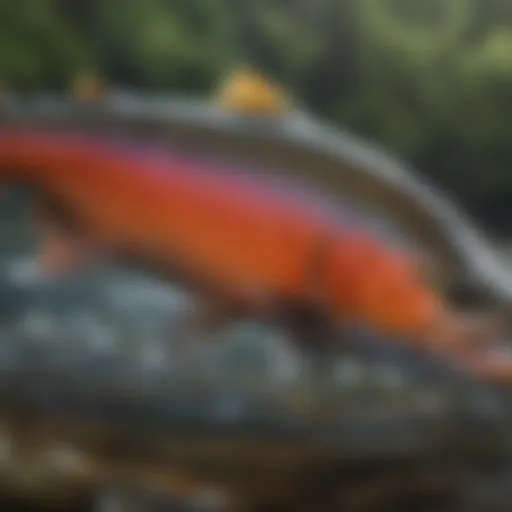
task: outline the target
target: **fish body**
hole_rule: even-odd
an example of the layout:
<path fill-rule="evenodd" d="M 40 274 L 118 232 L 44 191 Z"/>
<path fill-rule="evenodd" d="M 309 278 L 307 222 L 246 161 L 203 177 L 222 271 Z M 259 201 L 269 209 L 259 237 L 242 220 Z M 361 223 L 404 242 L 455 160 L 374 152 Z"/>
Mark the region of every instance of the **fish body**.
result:
<path fill-rule="evenodd" d="M 52 259 L 65 263 L 71 252 L 87 253 L 90 246 L 106 247 L 189 283 L 212 297 L 252 316 L 279 310 L 283 303 L 323 312 L 321 316 L 335 323 L 364 323 L 379 331 L 463 357 L 472 337 L 465 322 L 454 316 L 436 291 L 420 277 L 415 255 L 404 254 L 386 225 L 383 237 L 371 231 L 382 218 L 371 207 L 367 226 L 352 222 L 353 207 L 342 208 L 355 197 L 397 211 L 408 233 L 419 232 L 418 252 L 428 246 L 447 269 L 461 269 L 502 305 L 508 305 L 509 286 L 481 239 L 440 198 L 384 158 L 380 168 L 372 152 L 361 151 L 353 141 L 337 138 L 306 120 L 294 117 L 250 120 L 217 111 L 207 116 L 208 108 L 189 109 L 186 104 L 150 101 L 143 115 L 131 96 L 121 96 L 96 106 L 83 108 L 44 100 L 12 111 L 0 121 L 0 168 L 6 169 L 5 179 L 38 185 L 47 197 L 60 204 L 85 236 Z M 249 151 L 257 164 L 262 154 L 274 156 L 267 165 L 295 164 L 299 170 L 320 163 L 324 188 L 331 186 L 336 202 L 329 202 L 326 195 L 297 192 L 294 179 L 277 183 L 269 178 L 265 165 L 251 175 L 240 171 L 245 162 L 236 159 Z M 130 132 L 159 140 L 165 148 L 146 147 L 122 139 L 127 124 Z M 204 160 L 189 157 L 199 148 L 212 150 Z M 471 353 L 469 365 L 483 367 L 485 361 Z M 336 176 L 330 167 L 343 160 L 345 166 Z M 227 150 L 233 156 L 231 167 L 222 162 Z M 112 142 L 112 132 L 122 136 Z M 507 365 L 499 375 L 510 373 Z M 166 142 L 172 138 L 175 149 Z"/>
<path fill-rule="evenodd" d="M 69 243 L 71 258 L 83 256 L 89 247 L 105 247 L 108 251 L 141 261 L 162 273 L 181 277 L 200 293 L 207 293 L 219 303 L 231 304 L 235 312 L 257 317 L 268 311 L 281 311 L 291 305 L 304 311 L 317 310 L 333 325 L 364 324 L 382 334 L 415 341 L 419 346 L 449 348 L 458 344 L 456 324 L 437 294 L 421 279 L 413 256 L 403 253 L 369 230 L 350 221 L 320 194 L 304 194 L 255 173 L 242 173 L 212 165 L 179 153 L 86 135 L 14 128 L 0 130 L 0 168 L 5 170 L 4 180 L 35 185 L 41 192 L 42 201 L 60 205 L 60 212 L 52 221 L 72 229 L 60 240 L 78 239 L 78 244 Z M 321 346 L 324 333 L 320 331 L 307 343 Z"/>
<path fill-rule="evenodd" d="M 485 234 L 439 190 L 429 184 L 405 164 L 386 152 L 339 129 L 323 124 L 304 112 L 297 110 L 252 114 L 235 105 L 235 112 L 210 102 L 188 97 L 149 95 L 122 90 L 111 91 L 96 102 L 84 104 L 58 96 L 41 93 L 22 100 L 14 97 L 5 109 L 0 108 L 0 125 L 11 127 L 15 125 L 77 130 L 103 136 L 126 134 L 157 141 L 170 147 L 206 155 L 215 161 L 228 161 L 238 168 L 254 165 L 269 175 L 277 171 L 311 186 L 323 189 L 343 205 L 349 204 L 372 225 L 377 226 L 392 243 L 421 251 L 428 264 L 428 271 L 448 293 L 469 292 L 470 297 L 499 308 L 508 316 L 512 302 L 512 279 Z M 238 103 L 246 101 L 235 96 Z"/>
<path fill-rule="evenodd" d="M 0 166 L 14 174 L 15 180 L 40 185 L 41 190 L 60 202 L 80 223 L 83 229 L 98 244 L 107 245 L 136 256 L 170 272 L 176 268 L 199 281 L 207 282 L 221 294 L 246 302 L 255 297 L 268 297 L 270 301 L 307 303 L 317 300 L 334 316 L 366 319 L 373 288 L 380 288 L 383 297 L 390 293 L 397 310 L 404 310 L 401 295 L 406 299 L 410 311 L 418 301 L 428 303 L 427 297 L 413 301 L 406 291 L 412 292 L 416 275 L 410 263 L 397 251 L 393 251 L 381 240 L 348 221 L 319 195 L 303 195 L 253 173 L 241 174 L 163 150 L 139 149 L 125 143 L 110 142 L 88 136 L 13 129 L 0 131 Z M 425 304 L 425 313 L 412 313 L 411 324 L 424 323 L 428 308 Z M 387 321 L 375 305 L 375 320 L 382 328 Z M 382 276 L 389 276 L 382 284 Z"/>

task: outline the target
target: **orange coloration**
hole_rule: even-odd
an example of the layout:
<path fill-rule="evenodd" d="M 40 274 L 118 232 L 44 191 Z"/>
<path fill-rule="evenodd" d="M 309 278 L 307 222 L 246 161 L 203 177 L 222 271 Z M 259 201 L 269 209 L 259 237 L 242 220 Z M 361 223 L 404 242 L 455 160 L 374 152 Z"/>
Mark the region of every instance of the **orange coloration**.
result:
<path fill-rule="evenodd" d="M 338 241 L 332 251 L 331 264 L 327 286 L 330 291 L 330 301 L 334 314 L 341 315 L 344 311 L 348 315 L 373 326 L 382 334 L 410 336 L 414 338 L 421 338 L 426 328 L 435 322 L 442 310 L 439 297 L 420 281 L 412 260 L 395 251 L 378 241 L 361 234 L 354 233 Z"/>
<path fill-rule="evenodd" d="M 464 329 L 453 329 L 458 324 L 444 308 L 436 294 L 420 281 L 414 262 L 391 248 L 388 244 L 357 229 L 351 230 L 328 217 L 304 200 L 295 200 L 271 187 L 220 172 L 207 172 L 169 153 L 154 155 L 93 139 L 31 132 L 5 130 L 0 133 L 0 168 L 8 170 L 11 178 L 37 182 L 65 203 L 79 219 L 90 244 L 121 249 L 163 269 L 176 268 L 215 289 L 218 295 L 256 305 L 264 297 L 276 302 L 320 303 L 332 318 L 342 322 L 361 321 L 386 334 L 409 336 L 420 345 L 443 348 L 449 354 L 464 353 Z M 59 257 L 69 258 L 69 253 L 57 251 Z"/>

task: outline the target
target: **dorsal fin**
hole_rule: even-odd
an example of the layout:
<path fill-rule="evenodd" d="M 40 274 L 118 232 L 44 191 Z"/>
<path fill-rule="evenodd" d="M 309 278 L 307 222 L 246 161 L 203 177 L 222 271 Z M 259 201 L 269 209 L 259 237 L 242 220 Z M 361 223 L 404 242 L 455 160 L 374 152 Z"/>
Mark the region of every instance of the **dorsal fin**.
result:
<path fill-rule="evenodd" d="M 229 110 L 242 113 L 272 115 L 282 115 L 292 109 L 291 102 L 284 90 L 255 70 L 247 68 L 243 68 L 233 72 L 226 77 L 217 93 L 217 103 Z"/>

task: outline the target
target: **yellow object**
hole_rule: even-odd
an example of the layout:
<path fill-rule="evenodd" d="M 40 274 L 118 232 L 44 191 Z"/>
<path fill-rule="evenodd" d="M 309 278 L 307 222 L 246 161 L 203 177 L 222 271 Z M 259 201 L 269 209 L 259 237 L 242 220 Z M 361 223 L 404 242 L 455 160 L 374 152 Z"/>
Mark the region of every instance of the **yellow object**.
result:
<path fill-rule="evenodd" d="M 268 114 L 277 115 L 285 113 L 291 109 L 290 101 L 284 91 L 276 85 L 272 83 L 260 74 L 252 70 L 242 70 L 233 73 L 224 81 L 217 95 L 217 102 L 226 109 L 238 112 L 257 114 Z"/>
<path fill-rule="evenodd" d="M 75 77 L 71 85 L 71 93 L 73 98 L 77 100 L 86 102 L 91 101 L 96 101 L 104 97 L 106 89 L 102 81 L 97 77 L 91 74 L 87 74 L 83 73 Z"/>

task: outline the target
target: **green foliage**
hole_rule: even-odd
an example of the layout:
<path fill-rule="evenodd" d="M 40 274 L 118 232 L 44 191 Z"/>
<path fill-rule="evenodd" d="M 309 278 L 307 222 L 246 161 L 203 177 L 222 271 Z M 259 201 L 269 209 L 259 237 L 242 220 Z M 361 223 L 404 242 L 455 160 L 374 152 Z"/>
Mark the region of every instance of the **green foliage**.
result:
<path fill-rule="evenodd" d="M 102 42 L 99 56 L 108 70 L 119 71 L 133 82 L 153 86 L 190 90 L 202 89 L 207 84 L 211 84 L 232 61 L 234 45 L 231 20 L 222 15 L 222 0 L 207 0 L 202 2 L 185 0 L 178 0 L 171 2 L 160 0 L 123 0 L 122 4 L 118 2 L 103 2 L 98 27 L 98 37 Z"/>
<path fill-rule="evenodd" d="M 85 66 L 87 62 L 87 46 L 72 32 L 63 19 L 60 18 L 52 0 L 25 0 L 22 7 L 15 0 L 0 0 L 0 80 L 19 87 L 32 87 L 61 85 L 76 68 Z"/>
<path fill-rule="evenodd" d="M 381 0 L 360 0 L 359 5 L 362 16 L 361 33 L 363 52 L 363 89 L 359 101 L 362 107 L 355 115 L 363 130 L 427 168 L 436 180 L 452 190 L 457 190 L 465 203 L 474 210 L 481 210 L 489 219 L 506 224 L 505 219 L 493 218 L 491 200 L 510 202 L 507 196 L 503 196 L 503 187 L 512 192 L 512 176 L 507 168 L 512 156 L 510 145 L 512 133 L 507 113 L 512 105 L 512 61 L 509 56 L 512 48 L 512 30 L 502 27 L 490 27 L 487 32 L 481 32 L 477 42 L 468 37 L 479 20 L 472 16 L 476 3 L 466 0 L 452 0 L 444 2 L 444 12 L 440 12 L 437 26 L 406 24 Z M 377 97 L 377 106 L 365 101 L 366 97 Z M 381 118 L 377 123 L 372 116 L 380 114 Z"/>
<path fill-rule="evenodd" d="M 506 225 L 512 210 L 512 126 L 508 118 L 512 108 L 512 6 L 509 0 L 97 0 L 74 2 L 89 15 L 71 17 L 58 0 L 25 0 L 22 9 L 12 0 L 0 0 L 0 80 L 22 87 L 55 86 L 67 81 L 76 70 L 95 66 L 115 82 L 185 91 L 208 91 L 224 73 L 238 63 L 252 63 L 291 87 L 309 108 L 393 149 L 428 173 L 441 185 L 457 192 L 463 203 L 492 223 Z"/>

